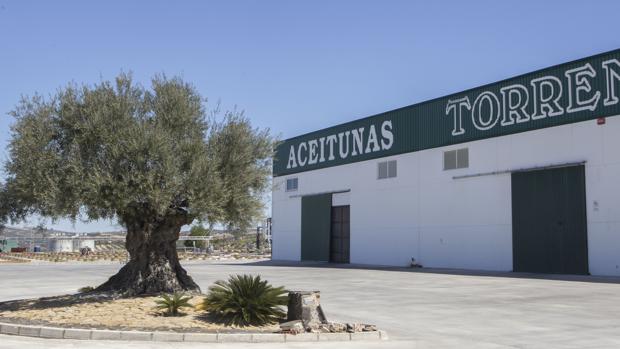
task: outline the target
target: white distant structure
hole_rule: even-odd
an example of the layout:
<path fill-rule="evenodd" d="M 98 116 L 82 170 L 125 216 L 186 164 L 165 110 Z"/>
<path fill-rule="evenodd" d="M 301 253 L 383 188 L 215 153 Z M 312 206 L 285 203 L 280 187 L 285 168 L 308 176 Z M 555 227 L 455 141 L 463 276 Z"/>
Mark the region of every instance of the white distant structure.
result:
<path fill-rule="evenodd" d="M 81 236 L 60 236 L 56 237 L 48 237 L 48 250 L 51 252 L 79 252 L 83 248 L 90 248 L 93 252 L 95 249 L 95 239 Z"/>

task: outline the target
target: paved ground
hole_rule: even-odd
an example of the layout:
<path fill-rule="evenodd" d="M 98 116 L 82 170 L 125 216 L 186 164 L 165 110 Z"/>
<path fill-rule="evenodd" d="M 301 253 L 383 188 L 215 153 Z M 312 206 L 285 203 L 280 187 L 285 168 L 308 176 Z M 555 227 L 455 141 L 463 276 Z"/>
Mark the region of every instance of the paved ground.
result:
<path fill-rule="evenodd" d="M 435 348 L 620 348 L 620 279 L 573 278 L 566 280 L 507 274 L 468 275 L 436 271 L 413 272 L 408 269 L 369 270 L 365 269 L 325 267 L 318 265 L 276 265 L 271 263 L 231 264 L 200 262 L 186 264 L 188 271 L 205 291 L 214 280 L 226 278 L 231 273 L 260 274 L 276 285 L 285 285 L 288 289 L 321 290 L 324 309 L 329 320 L 371 322 L 388 331 L 391 341 L 375 343 L 339 343 L 234 344 L 209 345 L 219 348 Z M 15 264 L 0 266 L 0 300 L 71 293 L 79 287 L 101 283 L 119 268 L 120 264 Z M 84 342 L 0 336 L 0 348 L 61 348 L 84 347 Z M 89 342 L 87 348 L 197 348 L 205 345 L 187 343 Z"/>

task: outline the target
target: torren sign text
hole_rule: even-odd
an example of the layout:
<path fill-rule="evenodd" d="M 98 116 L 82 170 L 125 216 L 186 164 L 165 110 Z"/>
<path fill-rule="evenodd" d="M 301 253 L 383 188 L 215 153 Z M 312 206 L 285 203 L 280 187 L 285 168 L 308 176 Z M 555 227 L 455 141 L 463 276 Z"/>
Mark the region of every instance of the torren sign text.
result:
<path fill-rule="evenodd" d="M 499 95 L 491 91 L 482 91 L 472 102 L 468 96 L 448 100 L 445 113 L 453 118 L 452 136 L 466 133 L 463 123 L 463 117 L 471 117 L 472 124 L 477 130 L 485 131 L 497 126 L 508 126 L 517 123 L 525 123 L 549 117 L 560 117 L 565 114 L 578 112 L 586 110 L 594 112 L 604 95 L 602 103 L 606 106 L 617 104 L 620 100 L 618 96 L 617 86 L 620 79 L 620 62 L 617 58 L 603 61 L 596 69 L 589 63 L 564 71 L 564 80 L 551 75 L 531 79 L 528 85 L 516 84 L 501 87 Z M 592 83 L 596 79 L 604 79 L 604 91 L 593 88 Z M 562 99 L 564 90 L 568 91 L 566 97 Z"/>

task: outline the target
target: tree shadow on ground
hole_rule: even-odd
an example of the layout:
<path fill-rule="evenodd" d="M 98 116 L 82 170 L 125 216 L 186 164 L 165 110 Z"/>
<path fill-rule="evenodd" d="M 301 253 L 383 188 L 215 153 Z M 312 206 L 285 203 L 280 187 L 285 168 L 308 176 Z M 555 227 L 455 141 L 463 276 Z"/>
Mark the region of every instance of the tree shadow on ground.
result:
<path fill-rule="evenodd" d="M 87 293 L 83 294 L 75 294 L 46 297 L 31 299 L 23 299 L 0 302 L 0 312 L 5 311 L 34 310 L 61 308 L 68 307 L 79 304 L 92 303 L 105 303 L 120 298 L 116 295 L 103 294 L 99 293 Z"/>

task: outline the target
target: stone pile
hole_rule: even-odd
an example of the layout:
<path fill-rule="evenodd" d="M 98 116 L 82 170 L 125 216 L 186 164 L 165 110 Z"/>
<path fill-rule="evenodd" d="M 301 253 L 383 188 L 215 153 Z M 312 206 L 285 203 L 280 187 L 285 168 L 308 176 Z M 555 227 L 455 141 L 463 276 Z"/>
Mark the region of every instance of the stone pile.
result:
<path fill-rule="evenodd" d="M 287 322 L 280 324 L 280 331 L 284 333 L 297 334 L 306 332 L 315 333 L 349 333 L 378 331 L 375 325 L 355 323 L 343 323 L 327 321 L 326 317 L 320 304 L 320 291 L 293 291 L 289 293 Z"/>

